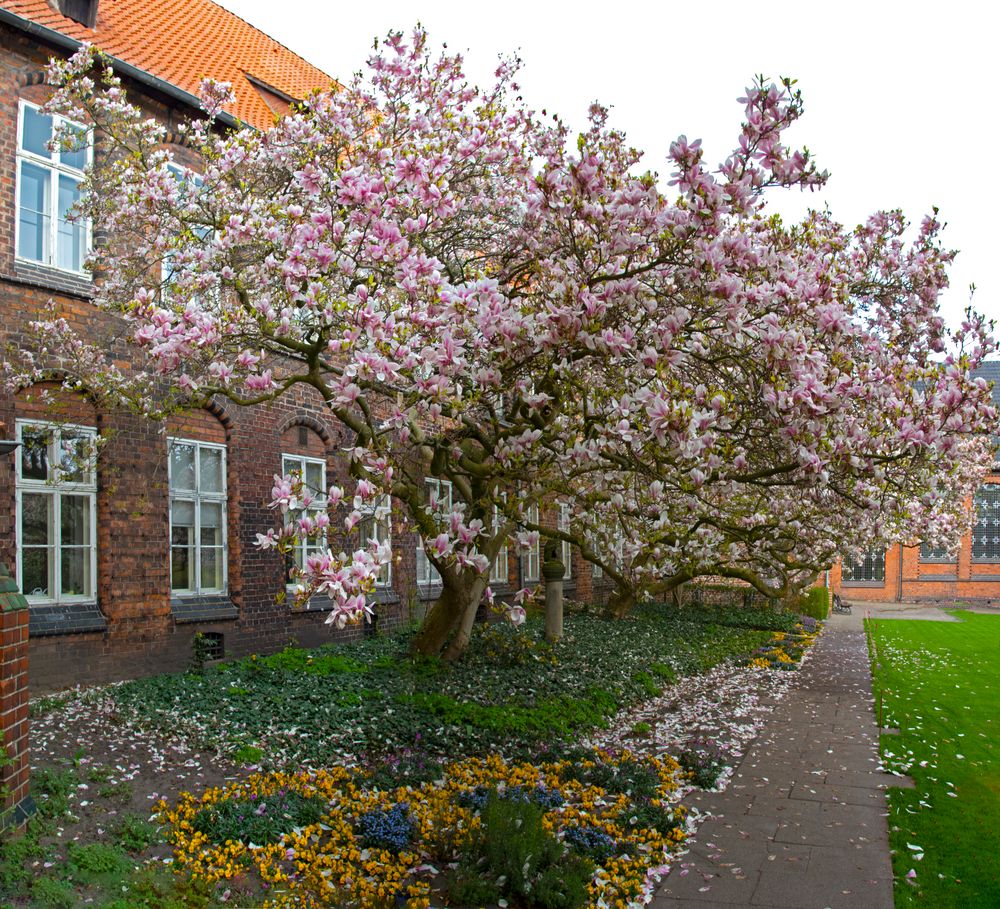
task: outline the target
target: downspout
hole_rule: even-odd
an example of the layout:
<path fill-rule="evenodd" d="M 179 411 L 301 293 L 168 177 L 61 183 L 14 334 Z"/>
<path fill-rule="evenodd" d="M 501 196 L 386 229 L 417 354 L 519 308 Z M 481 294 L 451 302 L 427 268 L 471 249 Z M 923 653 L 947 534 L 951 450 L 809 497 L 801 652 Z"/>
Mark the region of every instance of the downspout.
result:
<path fill-rule="evenodd" d="M 114 70 L 121 75 L 147 86 L 171 98 L 204 113 L 200 99 L 173 84 L 122 60 L 108 55 Z M 74 53 L 82 46 L 81 42 L 62 33 L 24 18 L 0 7 L 0 22 L 62 50 Z M 227 127 L 236 128 L 242 125 L 238 119 L 223 111 L 218 114 L 216 119 Z"/>
<path fill-rule="evenodd" d="M 896 602 L 902 602 L 903 582 L 903 543 L 898 544 L 898 568 L 897 589 Z"/>

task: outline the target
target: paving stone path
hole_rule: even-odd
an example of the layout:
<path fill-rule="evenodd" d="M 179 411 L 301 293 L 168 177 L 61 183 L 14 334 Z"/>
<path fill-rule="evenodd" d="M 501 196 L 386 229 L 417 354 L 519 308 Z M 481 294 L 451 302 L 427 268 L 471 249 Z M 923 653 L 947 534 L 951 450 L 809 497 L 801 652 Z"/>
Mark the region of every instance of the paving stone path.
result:
<path fill-rule="evenodd" d="M 774 704 L 774 714 L 748 751 L 726 791 L 700 794 L 688 801 L 708 815 L 690 844 L 690 852 L 679 860 L 661 884 L 651 904 L 654 909 L 733 909 L 734 905 L 780 909 L 893 909 L 892 875 L 888 841 L 885 788 L 902 780 L 878 770 L 878 728 L 874 714 L 868 655 L 859 617 L 833 616 L 787 695 Z"/>

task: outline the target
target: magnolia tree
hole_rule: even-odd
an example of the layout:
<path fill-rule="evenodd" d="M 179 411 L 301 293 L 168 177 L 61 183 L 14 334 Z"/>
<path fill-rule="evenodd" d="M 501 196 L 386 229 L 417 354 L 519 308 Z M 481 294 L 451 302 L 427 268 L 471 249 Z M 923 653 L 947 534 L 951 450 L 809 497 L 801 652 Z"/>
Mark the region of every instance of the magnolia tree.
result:
<path fill-rule="evenodd" d="M 84 212 L 106 241 L 93 254 L 98 305 L 119 315 L 146 371 L 124 373 L 56 316 L 38 326 L 43 346 L 14 379 L 35 382 L 55 366 L 66 379 L 131 401 L 152 416 L 219 395 L 246 406 L 271 401 L 303 384 L 316 391 L 354 440 L 350 455 L 355 487 L 326 492 L 334 520 L 349 534 L 381 495 L 389 495 L 418 531 L 443 586 L 414 644 L 421 653 L 461 652 L 487 585 L 489 564 L 508 540 L 533 546 L 539 535 L 570 541 L 613 579 L 619 608 L 705 573 L 741 578 L 770 593 L 791 590 L 842 550 L 918 531 L 942 540 L 960 529 L 963 500 L 980 476 L 984 436 L 994 420 L 988 389 L 969 374 L 992 348 L 982 321 L 973 317 L 950 339 L 935 308 L 952 254 L 939 247 L 937 221 L 928 218 L 908 248 L 901 214 L 878 215 L 853 232 L 818 213 L 789 228 L 762 210 L 768 188 L 823 184 L 807 153 L 786 148 L 781 135 L 801 114 L 801 99 L 789 84 L 756 83 L 742 100 L 747 115 L 736 150 L 714 173 L 705 166 L 699 144 L 680 139 L 670 148 L 674 189 L 664 191 L 596 106 L 587 132 L 572 144 L 562 123 L 537 117 L 516 97 L 516 62 L 503 61 L 488 92 L 467 85 L 457 56 L 432 57 L 419 31 L 408 44 L 396 34 L 369 60 L 370 78 L 308 100 L 268 130 L 221 131 L 213 118 L 228 100 L 225 86 L 205 84 L 206 117 L 182 132 L 203 163 L 197 176 L 177 169 L 160 126 L 129 104 L 113 74 L 90 48 L 53 67 L 53 111 L 93 125 L 103 149 L 87 179 Z M 298 578 L 302 596 L 325 590 L 335 601 L 334 622 L 361 619 L 378 570 L 392 554 L 375 546 L 311 557 Z M 296 477 L 277 477 L 273 504 L 286 517 L 258 545 L 285 549 L 301 534 L 327 537 L 329 516 L 292 520 L 310 494 Z M 559 499 L 577 515 L 568 529 L 541 525 L 532 506 Z M 451 483 L 450 503 L 430 492 L 424 477 Z"/>

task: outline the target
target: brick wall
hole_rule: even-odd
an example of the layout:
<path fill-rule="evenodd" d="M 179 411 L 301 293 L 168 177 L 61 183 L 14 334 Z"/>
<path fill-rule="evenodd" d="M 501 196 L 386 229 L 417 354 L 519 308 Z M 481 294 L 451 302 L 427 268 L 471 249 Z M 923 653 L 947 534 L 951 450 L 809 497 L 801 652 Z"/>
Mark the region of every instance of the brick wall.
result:
<path fill-rule="evenodd" d="M 5 565 L 0 564 L 0 738 L 5 754 L 0 780 L 5 796 L 0 813 L 0 830 L 19 826 L 32 811 L 29 794 L 28 707 L 28 609 Z"/>

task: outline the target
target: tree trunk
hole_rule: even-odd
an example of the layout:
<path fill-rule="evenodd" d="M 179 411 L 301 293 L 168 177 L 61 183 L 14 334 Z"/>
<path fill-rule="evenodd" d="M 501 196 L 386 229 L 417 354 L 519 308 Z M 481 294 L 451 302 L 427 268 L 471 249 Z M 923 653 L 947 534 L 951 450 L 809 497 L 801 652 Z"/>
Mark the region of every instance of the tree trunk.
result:
<path fill-rule="evenodd" d="M 439 596 L 425 616 L 420 628 L 411 644 L 411 655 L 434 656 L 439 655 L 448 638 L 465 611 L 466 598 L 462 595 L 463 591 L 445 583 Z"/>
<path fill-rule="evenodd" d="M 606 610 L 611 617 L 618 619 L 624 618 L 631 610 L 635 603 L 635 598 L 631 592 L 622 590 L 618 588 L 611 593 L 608 599 Z"/>
<path fill-rule="evenodd" d="M 444 660 L 453 661 L 461 657 L 469 644 L 476 617 L 488 580 L 487 575 L 480 575 L 472 582 L 469 588 L 469 596 L 465 606 L 457 632 L 448 647 L 444 655 Z"/>

